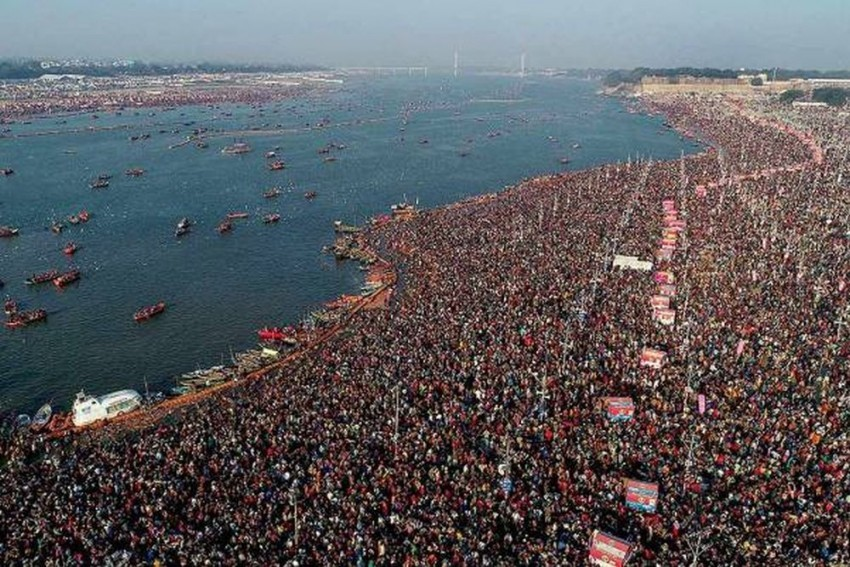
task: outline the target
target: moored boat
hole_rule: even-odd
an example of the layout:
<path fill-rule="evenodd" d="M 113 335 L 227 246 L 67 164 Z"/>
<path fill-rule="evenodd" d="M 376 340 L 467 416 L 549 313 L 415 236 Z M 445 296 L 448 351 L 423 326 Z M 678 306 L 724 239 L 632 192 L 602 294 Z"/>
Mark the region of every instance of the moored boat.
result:
<path fill-rule="evenodd" d="M 360 232 L 360 229 L 356 226 L 344 224 L 341 220 L 337 220 L 333 222 L 334 226 L 334 231 L 337 233 L 347 234 L 351 234 Z"/>
<path fill-rule="evenodd" d="M 11 298 L 7 297 L 7 298 L 4 302 L 4 311 L 5 315 L 10 316 L 17 312 L 18 305 L 16 301 Z"/>
<path fill-rule="evenodd" d="M 50 230 L 55 234 L 59 234 L 64 230 L 65 226 L 63 223 L 59 222 L 53 222 L 51 225 Z"/>
<path fill-rule="evenodd" d="M 6 176 L 14 174 L 14 170 L 10 168 L 0 168 L 0 174 Z"/>
<path fill-rule="evenodd" d="M 280 214 L 274 213 L 270 213 L 265 215 L 264 214 L 263 221 L 265 224 L 275 223 L 279 222 L 280 218 L 281 218 Z"/>
<path fill-rule="evenodd" d="M 8 328 L 20 328 L 39 321 L 45 320 L 47 317 L 47 311 L 43 309 L 35 309 L 37 310 L 21 311 L 10 315 L 5 325 Z"/>
<path fill-rule="evenodd" d="M 53 269 L 55 270 L 50 270 L 38 274 L 34 274 L 29 278 L 24 281 L 28 285 L 35 285 L 49 282 L 60 276 L 60 271 Z"/>
<path fill-rule="evenodd" d="M 49 403 L 43 405 L 35 414 L 31 421 L 31 428 L 35 430 L 39 430 L 45 427 L 50 421 L 53 415 L 52 408 Z"/>
<path fill-rule="evenodd" d="M 277 171 L 285 169 L 285 163 L 279 160 L 277 160 L 269 164 L 269 169 L 273 171 Z"/>
<path fill-rule="evenodd" d="M 248 218 L 250 213 L 242 211 L 238 211 L 236 212 L 231 212 L 227 213 L 226 218 L 230 220 Z"/>
<path fill-rule="evenodd" d="M 217 226 L 216 230 L 221 234 L 232 231 L 233 227 L 232 223 L 228 220 L 224 220 Z"/>
<path fill-rule="evenodd" d="M 125 175 L 130 176 L 137 177 L 143 175 L 145 172 L 145 170 L 141 168 L 130 168 L 124 171 Z"/>
<path fill-rule="evenodd" d="M 144 307 L 136 312 L 134 315 L 134 321 L 139 322 L 144 321 L 162 313 L 166 309 L 166 303 L 161 301 L 156 304 Z"/>
<path fill-rule="evenodd" d="M 111 419 L 138 409 L 141 405 L 141 397 L 139 393 L 133 390 L 122 390 L 99 397 L 88 396 L 83 392 L 78 393 L 74 402 L 72 412 L 72 421 L 74 426 L 81 427 L 98 421 Z"/>
<path fill-rule="evenodd" d="M 279 342 L 292 345 L 297 344 L 297 340 L 295 337 L 295 330 L 291 327 L 282 328 L 278 327 L 265 327 L 257 331 L 260 340 L 266 342 Z"/>
<path fill-rule="evenodd" d="M 309 191 L 304 194 L 305 199 L 310 200 L 314 199 L 317 195 L 317 191 Z"/>
<path fill-rule="evenodd" d="M 77 244 L 73 242 L 68 242 L 64 248 L 63 249 L 63 253 L 67 255 L 73 255 L 79 248 Z"/>
<path fill-rule="evenodd" d="M 19 232 L 19 229 L 6 226 L 0 226 L 0 237 L 10 237 L 17 236 Z"/>
<path fill-rule="evenodd" d="M 90 188 L 94 189 L 107 188 L 109 185 L 109 180 L 105 179 L 98 178 L 89 183 Z"/>
<path fill-rule="evenodd" d="M 56 287 L 62 288 L 80 279 L 80 271 L 76 269 L 73 269 L 68 271 L 61 274 L 52 281 Z"/>
<path fill-rule="evenodd" d="M 269 199 L 278 197 L 281 193 L 281 189 L 277 187 L 273 187 L 264 192 L 263 195 L 264 198 Z"/>

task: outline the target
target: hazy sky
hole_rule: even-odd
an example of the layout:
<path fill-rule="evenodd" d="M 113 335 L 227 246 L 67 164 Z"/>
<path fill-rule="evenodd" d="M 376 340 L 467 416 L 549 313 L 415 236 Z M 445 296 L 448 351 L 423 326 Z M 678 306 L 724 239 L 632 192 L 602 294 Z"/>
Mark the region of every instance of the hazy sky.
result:
<path fill-rule="evenodd" d="M 532 0 L 507 2 L 502 0 L 212 0 L 2 0 L 3 27 L 0 36 L 0 58 L 19 56 L 118 58 L 164 61 L 234 61 L 312 63 L 333 66 L 421 65 L 450 67 L 456 47 L 463 65 L 518 66 L 519 54 L 526 51 L 528 67 L 607 67 L 664 66 L 765 67 L 850 69 L 850 0 Z"/>

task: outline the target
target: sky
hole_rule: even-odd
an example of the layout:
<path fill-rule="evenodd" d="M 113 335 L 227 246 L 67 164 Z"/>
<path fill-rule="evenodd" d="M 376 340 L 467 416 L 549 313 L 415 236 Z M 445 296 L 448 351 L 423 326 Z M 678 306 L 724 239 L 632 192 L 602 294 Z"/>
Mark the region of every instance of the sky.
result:
<path fill-rule="evenodd" d="M 0 58 L 29 57 L 124 59 L 164 62 L 195 62 L 202 61 L 315 64 L 332 67 L 359 66 L 411 66 L 450 67 L 457 49 L 461 65 L 517 68 L 523 51 L 529 68 L 613 68 L 693 66 L 697 67 L 850 69 L 850 0 L 532 0 L 508 2 L 501 0 L 147 0 L 2 0 L 3 31 L 0 35 Z"/>

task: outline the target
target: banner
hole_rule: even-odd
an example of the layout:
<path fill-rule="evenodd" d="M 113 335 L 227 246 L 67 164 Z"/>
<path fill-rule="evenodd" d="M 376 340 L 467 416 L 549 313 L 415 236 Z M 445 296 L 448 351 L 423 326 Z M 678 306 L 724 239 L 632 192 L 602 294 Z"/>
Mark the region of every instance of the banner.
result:
<path fill-rule="evenodd" d="M 665 212 L 669 210 L 675 210 L 675 201 L 673 200 L 663 200 L 662 203 L 662 207 Z"/>
<path fill-rule="evenodd" d="M 669 247 L 663 247 L 656 252 L 656 258 L 660 260 L 672 260 L 674 249 Z"/>
<path fill-rule="evenodd" d="M 653 368 L 660 368 L 666 356 L 664 352 L 659 350 L 648 348 L 644 348 L 640 356 L 640 366 L 647 366 Z"/>
<path fill-rule="evenodd" d="M 610 398 L 603 398 L 606 406 L 607 415 L 610 421 L 629 421 L 634 415 L 635 406 L 631 397 L 608 397 Z"/>
<path fill-rule="evenodd" d="M 698 406 L 699 412 L 701 415 L 705 413 L 706 406 L 706 402 L 705 395 L 703 394 L 699 394 L 698 397 Z"/>
<path fill-rule="evenodd" d="M 653 319 L 665 325 L 673 325 L 675 322 L 675 315 L 676 311 L 673 309 L 655 309 L 653 312 Z"/>
<path fill-rule="evenodd" d="M 675 278 L 672 272 L 664 271 L 658 271 L 654 273 L 654 282 L 661 284 L 671 284 L 675 283 Z"/>
<path fill-rule="evenodd" d="M 674 285 L 663 284 L 659 286 L 659 294 L 669 297 L 674 297 L 676 294 L 676 286 Z"/>
<path fill-rule="evenodd" d="M 631 544 L 626 541 L 595 529 L 592 535 L 589 550 L 589 558 L 592 564 L 604 567 L 623 567 L 629 559 L 631 548 Z"/>
<path fill-rule="evenodd" d="M 670 309 L 670 299 L 668 296 L 660 295 L 653 295 L 651 298 L 651 306 L 655 309 Z"/>
<path fill-rule="evenodd" d="M 707 193 L 705 185 L 697 185 L 696 188 L 696 195 L 701 198 L 702 198 L 706 197 Z"/>
<path fill-rule="evenodd" d="M 634 256 L 614 255 L 613 267 L 618 267 L 638 270 L 641 271 L 648 271 L 652 269 L 653 265 L 650 261 L 642 261 Z"/>
<path fill-rule="evenodd" d="M 645 512 L 653 513 L 656 509 L 658 496 L 658 484 L 639 481 L 631 479 L 625 479 L 626 499 L 626 505 L 630 508 Z"/>

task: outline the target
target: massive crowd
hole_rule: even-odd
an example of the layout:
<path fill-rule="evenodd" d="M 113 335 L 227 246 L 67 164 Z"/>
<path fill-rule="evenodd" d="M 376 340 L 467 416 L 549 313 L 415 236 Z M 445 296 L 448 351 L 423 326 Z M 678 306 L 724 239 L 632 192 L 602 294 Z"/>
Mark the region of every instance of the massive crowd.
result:
<path fill-rule="evenodd" d="M 774 108 L 679 96 L 649 102 L 674 124 L 712 142 L 715 149 L 670 162 L 636 161 L 525 181 L 516 187 L 379 228 L 368 236 L 399 269 L 402 282 L 389 309 L 360 312 L 349 330 L 279 374 L 212 397 L 140 433 L 110 431 L 47 442 L 24 434 L 4 442 L 0 483 L 0 563 L 129 564 L 581 565 L 587 560 L 589 535 L 597 528 L 632 543 L 631 565 L 811 565 L 850 562 L 850 461 L 848 453 L 848 212 L 844 163 L 847 129 L 837 112 L 793 116 L 797 130 L 777 128 Z M 651 318 L 652 274 L 610 267 L 614 253 L 653 260 L 662 231 L 662 200 L 674 200 L 687 225 L 673 259 L 660 265 L 676 275 L 676 324 L 663 326 Z M 625 507 L 623 478 L 659 483 L 658 510 L 645 514 Z M 598 403 L 605 396 L 631 396 L 637 406 L 632 420 L 611 423 Z M 646 346 L 668 353 L 658 370 L 640 366 L 639 355 Z M 802 130 L 824 143 L 821 159 Z"/>

